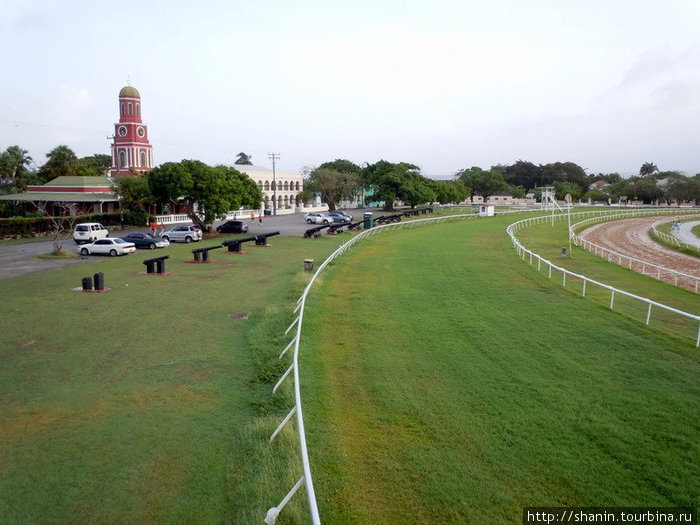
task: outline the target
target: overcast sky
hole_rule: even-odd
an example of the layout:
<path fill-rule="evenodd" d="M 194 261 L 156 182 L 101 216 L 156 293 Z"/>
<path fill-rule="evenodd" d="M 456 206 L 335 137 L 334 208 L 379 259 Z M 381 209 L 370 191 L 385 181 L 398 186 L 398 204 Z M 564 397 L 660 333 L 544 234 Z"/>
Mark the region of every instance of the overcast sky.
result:
<path fill-rule="evenodd" d="M 251 155 L 255 164 L 270 166 L 268 152 L 280 153 L 279 170 L 293 172 L 341 157 L 361 164 L 382 159 L 417 163 L 427 176 L 448 177 L 461 168 L 526 160 L 539 164 L 558 161 L 574 161 L 590 172 L 634 174 L 644 162 L 653 162 L 662 170 L 680 170 L 691 176 L 700 172 L 700 3 L 696 0 L 577 0 L 430 0 L 162 1 L 134 2 L 0 0 L 0 44 L 3 73 L 0 80 L 0 150 L 15 144 L 27 150 L 39 166 L 53 147 L 65 143 L 79 156 L 107 153 L 118 115 L 117 95 L 129 83 L 141 92 L 143 121 L 147 124 L 156 164 L 190 158 L 211 164 L 232 163 L 240 150 Z"/>

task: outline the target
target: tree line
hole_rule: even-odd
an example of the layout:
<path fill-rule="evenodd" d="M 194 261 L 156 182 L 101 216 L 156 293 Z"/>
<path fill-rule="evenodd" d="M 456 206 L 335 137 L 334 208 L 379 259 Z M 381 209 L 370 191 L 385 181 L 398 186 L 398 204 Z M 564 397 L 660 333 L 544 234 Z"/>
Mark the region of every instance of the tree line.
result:
<path fill-rule="evenodd" d="M 437 202 L 443 204 L 462 202 L 479 195 L 485 201 L 493 195 L 508 195 L 523 199 L 529 192 L 538 197 L 539 188 L 553 185 L 556 199 L 563 200 L 568 193 L 575 200 L 606 202 L 641 201 L 645 203 L 664 202 L 700 202 L 700 174 L 689 177 L 677 171 L 661 171 L 654 163 L 646 162 L 640 167 L 639 175 L 623 178 L 617 173 L 587 174 L 584 168 L 572 162 L 557 162 L 537 165 L 531 162 L 520 160 L 510 165 L 497 164 L 486 170 L 476 166 L 457 171 L 451 180 L 436 180 L 422 175 L 419 167 L 409 162 L 390 162 L 383 160 L 361 166 L 345 159 L 335 159 L 308 170 L 302 200 L 308 203 L 313 193 L 319 193 L 332 211 L 343 199 L 352 199 L 367 191 L 372 202 L 383 202 L 385 211 L 392 210 L 396 201 L 411 206 Z M 119 177 L 117 192 L 123 197 L 122 205 L 133 211 L 146 210 L 150 205 L 183 203 L 195 223 L 202 226 L 230 210 L 244 207 L 258 207 L 262 201 L 262 193 L 252 180 L 232 167 L 222 166 L 211 167 L 197 160 L 184 160 L 178 163 L 164 163 L 141 177 Z M 100 155 L 78 158 L 70 148 L 61 144 L 47 153 L 45 163 L 38 167 L 25 149 L 12 145 L 0 154 L 0 193 L 15 193 L 23 191 L 30 184 L 42 184 L 58 176 L 73 175 L 107 175 L 111 164 L 111 155 Z M 250 155 L 240 152 L 233 165 L 252 164 Z M 5 217 L 14 205 L 6 201 L 2 213 Z M 204 216 L 201 220 L 194 209 Z"/>

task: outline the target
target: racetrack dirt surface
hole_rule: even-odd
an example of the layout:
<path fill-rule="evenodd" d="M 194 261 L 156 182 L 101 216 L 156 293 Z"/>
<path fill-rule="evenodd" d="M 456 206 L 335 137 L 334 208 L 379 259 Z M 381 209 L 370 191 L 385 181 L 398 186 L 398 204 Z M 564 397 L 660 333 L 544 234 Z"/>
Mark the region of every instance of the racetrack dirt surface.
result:
<path fill-rule="evenodd" d="M 618 220 L 602 223 L 585 230 L 578 237 L 606 250 L 597 249 L 597 254 L 631 269 L 669 283 L 678 285 L 691 290 L 697 289 L 695 280 L 676 275 L 645 264 L 614 255 L 610 255 L 609 251 L 691 276 L 700 278 L 700 259 L 667 248 L 657 243 L 649 236 L 648 232 L 653 225 L 668 222 L 669 218 L 647 217 L 641 218 Z M 590 251 L 596 253 L 596 249 L 586 248 Z"/>

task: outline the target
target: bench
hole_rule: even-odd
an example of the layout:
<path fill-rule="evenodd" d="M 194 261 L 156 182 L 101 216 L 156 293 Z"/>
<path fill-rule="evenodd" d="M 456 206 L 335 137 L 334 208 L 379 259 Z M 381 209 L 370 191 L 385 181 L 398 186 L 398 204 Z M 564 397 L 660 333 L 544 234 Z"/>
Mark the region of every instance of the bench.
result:
<path fill-rule="evenodd" d="M 242 243 L 248 242 L 256 240 L 256 236 L 249 236 L 235 239 L 227 240 L 222 243 L 222 245 L 228 248 L 228 252 L 241 254 L 246 252 L 241 250 Z"/>
<path fill-rule="evenodd" d="M 318 226 L 311 228 L 307 229 L 304 234 L 304 238 L 317 238 L 321 235 L 321 231 L 325 228 L 329 228 L 330 224 L 326 225 Z"/>
<path fill-rule="evenodd" d="M 380 216 L 379 218 L 375 219 L 375 223 L 380 222 L 378 223 L 400 222 L 402 217 L 403 213 L 399 213 L 397 214 L 385 216 Z"/>
<path fill-rule="evenodd" d="M 267 233 L 259 234 L 255 236 L 255 245 L 258 246 L 269 246 L 267 243 L 267 238 L 272 236 L 279 235 L 281 235 L 280 234 L 280 231 L 272 232 Z"/>
<path fill-rule="evenodd" d="M 364 225 L 364 220 L 359 220 L 357 221 L 348 223 L 347 228 L 349 230 L 356 230 L 361 229 Z"/>
<path fill-rule="evenodd" d="M 144 260 L 143 263 L 146 267 L 146 274 L 154 274 L 161 275 L 165 274 L 165 259 L 169 259 L 169 255 L 165 255 Z"/>
<path fill-rule="evenodd" d="M 199 248 L 192 250 L 194 257 L 194 261 L 190 262 L 199 263 L 205 263 L 209 262 L 209 251 L 215 249 L 221 248 L 223 245 L 217 245 L 215 246 L 207 247 L 203 248 Z"/>

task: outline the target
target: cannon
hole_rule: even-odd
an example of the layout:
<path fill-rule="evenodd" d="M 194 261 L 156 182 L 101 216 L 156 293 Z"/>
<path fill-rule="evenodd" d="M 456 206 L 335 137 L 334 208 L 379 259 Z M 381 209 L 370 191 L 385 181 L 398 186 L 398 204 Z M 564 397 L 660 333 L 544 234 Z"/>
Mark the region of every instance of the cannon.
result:
<path fill-rule="evenodd" d="M 327 225 L 318 226 L 311 228 L 307 229 L 304 234 L 304 238 L 317 238 L 321 235 L 321 231 L 325 228 L 329 228 L 331 224 L 327 224 Z"/>
<path fill-rule="evenodd" d="M 269 246 L 267 242 L 267 238 L 272 236 L 279 235 L 280 235 L 280 231 L 276 231 L 274 232 L 264 233 L 256 235 L 255 238 L 255 245 L 258 246 Z"/>
<path fill-rule="evenodd" d="M 221 248 L 223 245 L 218 245 L 214 246 L 202 248 L 199 248 L 192 250 L 194 257 L 194 261 L 189 261 L 196 263 L 204 263 L 211 262 L 209 259 L 209 251 L 215 249 Z"/>
<path fill-rule="evenodd" d="M 241 249 L 241 245 L 246 242 L 248 242 L 256 240 L 256 236 L 249 236 L 223 241 L 222 245 L 228 248 L 228 252 L 241 254 L 246 252 Z"/>
<path fill-rule="evenodd" d="M 165 259 L 169 259 L 169 255 L 165 255 L 144 260 L 143 263 L 146 267 L 146 273 L 148 274 L 165 275 Z"/>

